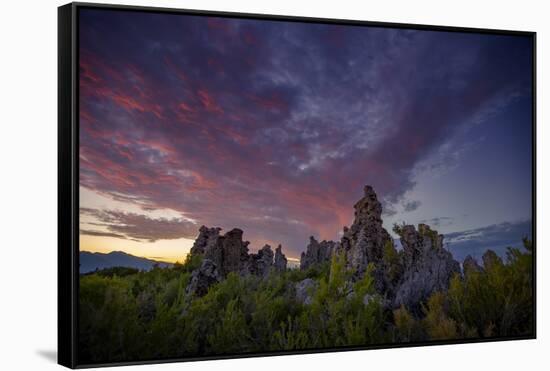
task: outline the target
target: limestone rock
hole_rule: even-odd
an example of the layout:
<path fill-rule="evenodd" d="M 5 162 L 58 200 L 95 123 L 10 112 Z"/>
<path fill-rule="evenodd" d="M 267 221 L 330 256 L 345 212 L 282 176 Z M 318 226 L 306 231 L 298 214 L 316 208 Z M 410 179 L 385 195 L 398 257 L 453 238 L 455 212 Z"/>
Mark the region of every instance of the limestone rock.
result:
<path fill-rule="evenodd" d="M 393 301 L 393 307 L 404 305 L 414 313 L 420 313 L 421 303 L 427 300 L 431 294 L 437 291 L 446 291 L 453 275 L 460 272 L 460 264 L 454 260 L 451 253 L 443 247 L 443 236 L 432 230 L 426 225 L 420 224 L 417 231 L 412 225 L 403 226 L 401 230 L 401 243 L 404 249 L 403 260 L 404 273 L 395 291 L 395 297 Z"/>
<path fill-rule="evenodd" d="M 301 303 L 307 305 L 311 304 L 313 300 L 313 296 L 318 286 L 317 282 L 310 278 L 307 278 L 295 284 L 296 296 L 296 300 Z"/>
<path fill-rule="evenodd" d="M 222 278 L 216 266 L 212 261 L 208 259 L 204 259 L 200 267 L 192 272 L 191 279 L 186 289 L 186 294 L 189 295 L 204 296 L 208 291 L 209 287 L 216 283 L 220 282 Z"/>
<path fill-rule="evenodd" d="M 249 272 L 256 275 L 263 277 L 268 275 L 273 265 L 274 254 L 270 246 L 266 244 L 263 248 L 259 250 L 257 254 L 251 254 L 249 264 Z"/>
<path fill-rule="evenodd" d="M 210 248 L 217 243 L 221 229 L 217 227 L 209 228 L 203 225 L 199 230 L 199 235 L 195 241 L 190 251 L 191 255 L 204 255 L 205 251 Z"/>
<path fill-rule="evenodd" d="M 283 272 L 286 271 L 287 267 L 287 260 L 286 256 L 282 253 L 282 248 L 280 244 L 279 244 L 275 251 L 274 262 L 274 266 L 275 270 L 279 272 Z"/>
<path fill-rule="evenodd" d="M 225 234 L 223 238 L 222 245 L 223 256 L 222 273 L 225 277 L 230 272 L 240 272 L 248 260 L 248 242 L 242 240 L 243 232 L 242 230 L 235 228 Z"/>
<path fill-rule="evenodd" d="M 365 272 L 367 265 L 371 262 L 377 264 L 382 260 L 384 245 L 392 239 L 388 232 L 383 228 L 381 216 L 382 212 L 382 207 L 372 187 L 367 185 L 364 189 L 364 195 L 354 206 L 355 211 L 354 216 L 354 221 L 350 228 L 344 227 L 344 231 L 339 250 L 345 254 L 349 269 L 351 269 L 360 276 Z"/>
<path fill-rule="evenodd" d="M 245 270 L 248 264 L 249 257 L 248 254 L 248 241 L 242 241 L 243 231 L 236 228 L 228 232 L 224 235 L 217 238 L 214 243 L 206 246 L 204 253 L 204 257 L 212 261 L 218 269 L 220 275 L 225 278 L 230 272 L 241 272 Z"/>
<path fill-rule="evenodd" d="M 371 186 L 365 186 L 363 196 L 354 206 L 354 221 L 350 227 L 345 227 L 340 241 L 318 241 L 312 236 L 305 251 L 301 255 L 300 268 L 305 269 L 328 262 L 335 253 L 345 255 L 346 269 L 353 271 L 352 278 L 343 289 L 342 295 L 353 297 L 353 282 L 365 276 L 368 264 L 372 266 L 375 294 L 363 296 L 362 301 L 366 304 L 379 297 L 385 308 L 392 309 L 403 305 L 415 315 L 421 316 L 421 306 L 435 291 L 446 291 L 453 275 L 461 273 L 460 265 L 444 247 L 443 236 L 426 224 L 398 226 L 395 230 L 400 237 L 403 250 L 397 251 L 393 239 L 383 227 L 382 216 L 382 206 Z M 254 254 L 248 254 L 248 241 L 243 241 L 243 231 L 235 228 L 223 235 L 220 234 L 221 229 L 202 226 L 190 254 L 202 255 L 203 259 L 201 266 L 192 273 L 191 280 L 186 290 L 188 294 L 200 296 L 205 295 L 210 286 L 226 278 L 229 273 L 252 274 L 266 278 L 272 271 L 284 272 L 287 268 L 287 260 L 280 245 L 273 251 L 268 244 Z M 297 301 L 304 304 L 311 304 L 318 285 L 317 281 L 307 278 L 295 284 L 289 295 L 295 295 Z M 463 264 L 464 271 L 488 269 L 496 264 L 502 264 L 502 260 L 490 249 L 483 256 L 483 269 L 472 257 L 467 257 Z"/>
<path fill-rule="evenodd" d="M 418 232 L 413 225 L 406 225 L 401 228 L 401 234 L 400 234 L 402 245 L 407 257 L 414 259 L 425 250 L 431 250 L 432 248 L 438 250 L 443 248 L 443 235 L 438 234 L 437 231 L 432 230 L 427 224 L 418 224 Z"/>
<path fill-rule="evenodd" d="M 249 241 L 243 241 L 243 231 L 236 228 L 231 230 L 223 235 L 220 235 L 221 228 L 209 228 L 203 225 L 199 230 L 199 234 L 191 250 L 191 254 L 203 256 L 203 261 L 200 267 L 193 271 L 190 283 L 186 289 L 187 293 L 199 296 L 205 295 L 211 285 L 226 278 L 228 274 L 233 272 L 241 275 L 252 274 L 265 277 L 274 269 L 278 271 L 286 271 L 287 260 L 279 246 L 274 254 L 270 246 L 266 245 L 255 254 L 248 254 Z"/>
<path fill-rule="evenodd" d="M 333 252 L 336 247 L 337 243 L 333 241 L 328 241 L 324 240 L 319 243 L 312 235 L 310 241 L 306 249 L 306 251 L 301 254 L 300 265 L 300 269 L 304 270 L 309 268 L 315 265 L 330 261 Z"/>

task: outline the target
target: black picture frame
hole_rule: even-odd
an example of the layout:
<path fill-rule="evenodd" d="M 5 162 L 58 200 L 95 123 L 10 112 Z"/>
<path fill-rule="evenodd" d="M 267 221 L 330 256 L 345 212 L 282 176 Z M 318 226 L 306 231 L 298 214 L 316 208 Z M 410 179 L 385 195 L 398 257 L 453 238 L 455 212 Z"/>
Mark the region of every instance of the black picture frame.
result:
<path fill-rule="evenodd" d="M 77 2 L 58 7 L 58 363 L 69 368 L 81 368 L 208 360 L 329 352 L 457 344 L 515 340 L 536 339 L 536 258 L 537 254 L 536 221 L 536 43 L 536 32 L 410 24 L 289 16 L 211 11 L 103 4 Z M 281 20 L 289 22 L 318 23 L 344 25 L 373 26 L 385 28 L 404 28 L 409 29 L 499 35 L 514 35 L 526 37 L 531 40 L 533 53 L 532 78 L 532 174 L 532 210 L 533 274 L 535 278 L 533 284 L 533 307 L 534 329 L 531 335 L 517 337 L 449 340 L 408 343 L 395 343 L 339 348 L 233 354 L 175 359 L 155 359 L 142 361 L 117 362 L 102 364 L 81 364 L 78 359 L 78 347 L 79 243 L 79 191 L 78 187 L 79 171 L 78 161 L 79 139 L 79 101 L 78 67 L 79 55 L 78 50 L 79 10 L 89 8 L 115 10 L 130 12 L 150 12 L 170 14 L 212 16 L 218 17 L 263 20 Z"/>

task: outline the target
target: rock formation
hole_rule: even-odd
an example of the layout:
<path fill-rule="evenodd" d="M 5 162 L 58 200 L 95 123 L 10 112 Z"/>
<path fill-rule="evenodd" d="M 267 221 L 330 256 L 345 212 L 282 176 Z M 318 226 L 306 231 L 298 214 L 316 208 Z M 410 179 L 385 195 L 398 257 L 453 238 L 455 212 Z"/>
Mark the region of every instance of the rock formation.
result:
<path fill-rule="evenodd" d="M 282 253 L 282 248 L 280 244 L 279 244 L 275 251 L 274 263 L 274 267 L 276 271 L 282 272 L 286 271 L 287 267 L 287 260 L 286 256 Z"/>
<path fill-rule="evenodd" d="M 259 250 L 257 254 L 251 254 L 249 258 L 249 262 L 248 269 L 250 273 L 263 277 L 269 274 L 273 265 L 274 254 L 270 246 L 266 244 L 263 248 Z"/>
<path fill-rule="evenodd" d="M 192 272 L 191 280 L 186 290 L 187 294 L 201 296 L 205 294 L 210 286 L 226 278 L 229 273 L 233 272 L 241 275 L 252 274 L 262 277 L 267 276 L 272 270 L 281 271 L 286 270 L 287 260 L 280 245 L 274 254 L 270 246 L 266 245 L 255 254 L 248 254 L 249 241 L 243 241 L 243 231 L 235 228 L 223 235 L 220 235 L 221 228 L 209 228 L 203 225 L 199 230 L 199 234 L 189 254 L 203 257 L 201 266 Z"/>
<path fill-rule="evenodd" d="M 349 268 L 361 275 L 365 272 L 367 265 L 372 262 L 376 265 L 381 261 L 385 244 L 392 241 L 391 237 L 387 231 L 382 227 L 382 208 L 381 204 L 378 200 L 376 194 L 371 186 L 364 186 L 364 196 L 354 206 L 355 211 L 354 216 L 354 222 L 350 228 L 344 227 L 344 231 L 340 246 L 340 250 L 346 255 L 346 259 Z"/>
<path fill-rule="evenodd" d="M 402 226 L 400 233 L 400 240 L 403 247 L 402 261 L 403 269 L 403 274 L 395 290 L 395 296 L 393 300 L 393 307 L 404 305 L 414 312 L 419 312 L 421 303 L 426 301 L 433 292 L 447 290 L 450 280 L 454 274 L 460 273 L 460 264 L 454 260 L 451 253 L 443 247 L 443 236 L 424 224 L 419 224 L 418 231 L 411 225 Z"/>
<path fill-rule="evenodd" d="M 208 248 L 216 244 L 218 239 L 221 228 L 209 228 L 203 225 L 199 230 L 199 235 L 195 241 L 190 251 L 191 255 L 203 255 Z"/>
<path fill-rule="evenodd" d="M 415 313 L 419 311 L 421 302 L 426 301 L 433 292 L 447 289 L 451 278 L 456 273 L 460 273 L 460 265 L 443 246 L 443 237 L 427 225 L 420 224 L 417 231 L 413 225 L 402 226 L 397 228 L 403 250 L 397 252 L 392 238 L 382 225 L 382 206 L 371 186 L 365 186 L 364 195 L 354 206 L 354 221 L 350 228 L 344 227 L 341 243 L 327 242 L 318 243 L 312 236 L 305 253 L 302 253 L 300 269 L 306 269 L 311 266 L 329 260 L 333 253 L 344 254 L 347 268 L 353 272 L 355 279 L 363 277 L 369 264 L 371 264 L 375 288 L 380 295 L 385 297 L 386 306 L 397 307 L 404 305 Z M 488 261 L 492 262 L 494 257 L 487 257 Z"/>
<path fill-rule="evenodd" d="M 447 290 L 452 275 L 461 273 L 459 264 L 443 246 L 443 236 L 425 224 L 419 224 L 417 229 L 412 225 L 397 226 L 394 230 L 399 236 L 403 249 L 398 252 L 390 235 L 382 226 L 382 206 L 371 186 L 364 186 L 364 196 L 354 206 L 354 220 L 350 228 L 345 227 L 341 241 L 318 241 L 312 236 L 305 252 L 301 254 L 300 268 L 304 269 L 330 261 L 333 253 L 344 255 L 346 262 L 346 268 L 352 271 L 352 281 L 362 278 L 370 265 L 376 291 L 382 296 L 386 307 L 395 308 L 404 305 L 413 313 L 419 314 L 421 306 L 433 292 Z M 248 254 L 248 242 L 242 240 L 243 230 L 234 229 L 220 236 L 221 228 L 208 228 L 204 226 L 199 229 L 199 235 L 191 250 L 191 254 L 203 256 L 202 265 L 192 273 L 192 279 L 186 291 L 191 294 L 204 295 L 207 291 L 209 286 L 223 279 L 231 272 L 243 275 L 251 274 L 266 278 L 271 271 L 284 272 L 288 264 L 279 244 L 274 253 L 268 244 L 254 254 Z M 295 284 L 296 300 L 306 304 L 311 302 L 311 296 L 316 287 L 316 282 L 311 279 L 306 279 Z M 485 268 L 502 261 L 492 250 L 483 255 L 483 263 Z M 464 261 L 464 269 L 483 269 L 470 257 Z M 353 282 L 349 282 L 351 288 Z"/>
<path fill-rule="evenodd" d="M 209 231 L 216 230 L 218 234 L 209 232 L 208 242 L 204 248 L 203 254 L 204 258 L 212 261 L 216 267 L 221 277 L 225 278 L 230 272 L 238 272 L 245 269 L 248 261 L 248 247 L 249 242 L 242 240 L 243 231 L 237 228 L 233 229 L 222 236 L 219 235 L 219 229 L 210 227 Z M 200 244 L 195 251 L 200 252 Z"/>
<path fill-rule="evenodd" d="M 312 266 L 326 262 L 330 261 L 333 252 L 337 245 L 334 241 L 328 241 L 324 240 L 320 243 L 311 235 L 310 240 L 305 252 L 302 252 L 300 262 L 300 269 L 307 269 Z"/>
<path fill-rule="evenodd" d="M 218 271 L 216 266 L 211 260 L 207 259 L 203 259 L 201 266 L 197 269 L 192 272 L 191 279 L 186 289 L 186 294 L 189 295 L 203 296 L 208 292 L 208 288 L 212 285 L 219 282 L 222 278 Z"/>

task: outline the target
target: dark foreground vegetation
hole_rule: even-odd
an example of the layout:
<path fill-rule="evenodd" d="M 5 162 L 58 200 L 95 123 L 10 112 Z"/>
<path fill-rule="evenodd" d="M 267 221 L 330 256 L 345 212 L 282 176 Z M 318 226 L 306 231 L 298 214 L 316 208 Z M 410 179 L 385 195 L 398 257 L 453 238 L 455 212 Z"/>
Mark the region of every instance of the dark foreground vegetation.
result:
<path fill-rule="evenodd" d="M 81 363 L 92 363 L 190 357 L 258 352 L 362 346 L 444 340 L 516 337 L 527 337 L 533 333 L 532 243 L 525 239 L 521 248 L 509 248 L 505 260 L 489 249 L 482 256 L 482 265 L 468 255 L 461 266 L 444 246 L 444 237 L 426 225 L 394 225 L 394 231 L 400 238 L 400 250 L 383 226 L 381 205 L 372 187 L 366 185 L 363 196 L 354 206 L 354 221 L 350 227 L 344 227 L 340 241 L 317 241 L 313 236 L 301 257 L 300 269 L 287 270 L 287 259 L 279 245 L 274 252 L 266 245 L 250 255 L 247 241 L 243 241 L 243 231 L 236 228 L 222 235 L 221 229 L 202 226 L 185 263 L 144 272 L 126 268 L 112 268 L 80 277 L 79 354 Z"/>
<path fill-rule="evenodd" d="M 435 292 L 422 304 L 420 314 L 410 313 L 406 307 L 388 308 L 383 297 L 376 292 L 370 266 L 364 277 L 350 285 L 352 273 L 345 268 L 345 258 L 335 253 L 330 262 L 302 270 L 273 271 L 266 277 L 229 273 L 226 279 L 213 285 L 203 297 L 190 297 L 185 293 L 193 272 L 201 263 L 201 257 L 192 257 L 183 264 L 177 264 L 172 268 L 156 268 L 144 273 L 122 267 L 83 276 L 80 280 L 80 361 L 86 363 L 153 359 L 318 348 L 442 340 L 526 336 L 533 332 L 532 264 L 531 243 L 526 240 L 523 248 L 510 248 L 505 262 L 497 258 L 487 262 L 481 269 L 467 266 L 463 275 L 457 274 L 452 278 L 447 292 Z M 296 284 L 309 278 L 319 285 L 305 302 L 296 297 Z"/>

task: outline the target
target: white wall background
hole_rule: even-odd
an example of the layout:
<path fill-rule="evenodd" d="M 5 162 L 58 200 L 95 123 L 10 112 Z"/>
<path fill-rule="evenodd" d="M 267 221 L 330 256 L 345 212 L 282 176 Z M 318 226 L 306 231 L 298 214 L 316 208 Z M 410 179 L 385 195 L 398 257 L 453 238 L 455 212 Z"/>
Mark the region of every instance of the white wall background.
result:
<path fill-rule="evenodd" d="M 56 161 L 57 7 L 64 2 L 51 0 L 24 1 L 10 0 L 2 2 L 0 29 L 0 103 L 0 370 L 47 370 L 60 368 L 56 363 Z M 241 0 L 121 1 L 125 4 L 305 16 L 458 26 L 527 30 L 538 32 L 538 278 L 538 339 L 533 341 L 506 342 L 337 353 L 145 366 L 157 370 L 282 370 L 299 369 L 340 370 L 346 368 L 378 370 L 407 369 L 442 370 L 446 371 L 472 369 L 500 370 L 545 369 L 550 363 L 550 329 L 547 317 L 549 276 L 546 270 L 550 237 L 546 232 L 550 229 L 550 198 L 546 192 L 550 187 L 550 131 L 545 124 L 548 119 L 547 89 L 550 85 L 548 69 L 550 65 L 550 28 L 544 1 L 538 0 L 476 0 L 433 1 L 425 0 L 358 0 L 318 1 L 277 0 L 263 1 Z M 145 369 L 139 365 L 124 370 Z"/>

